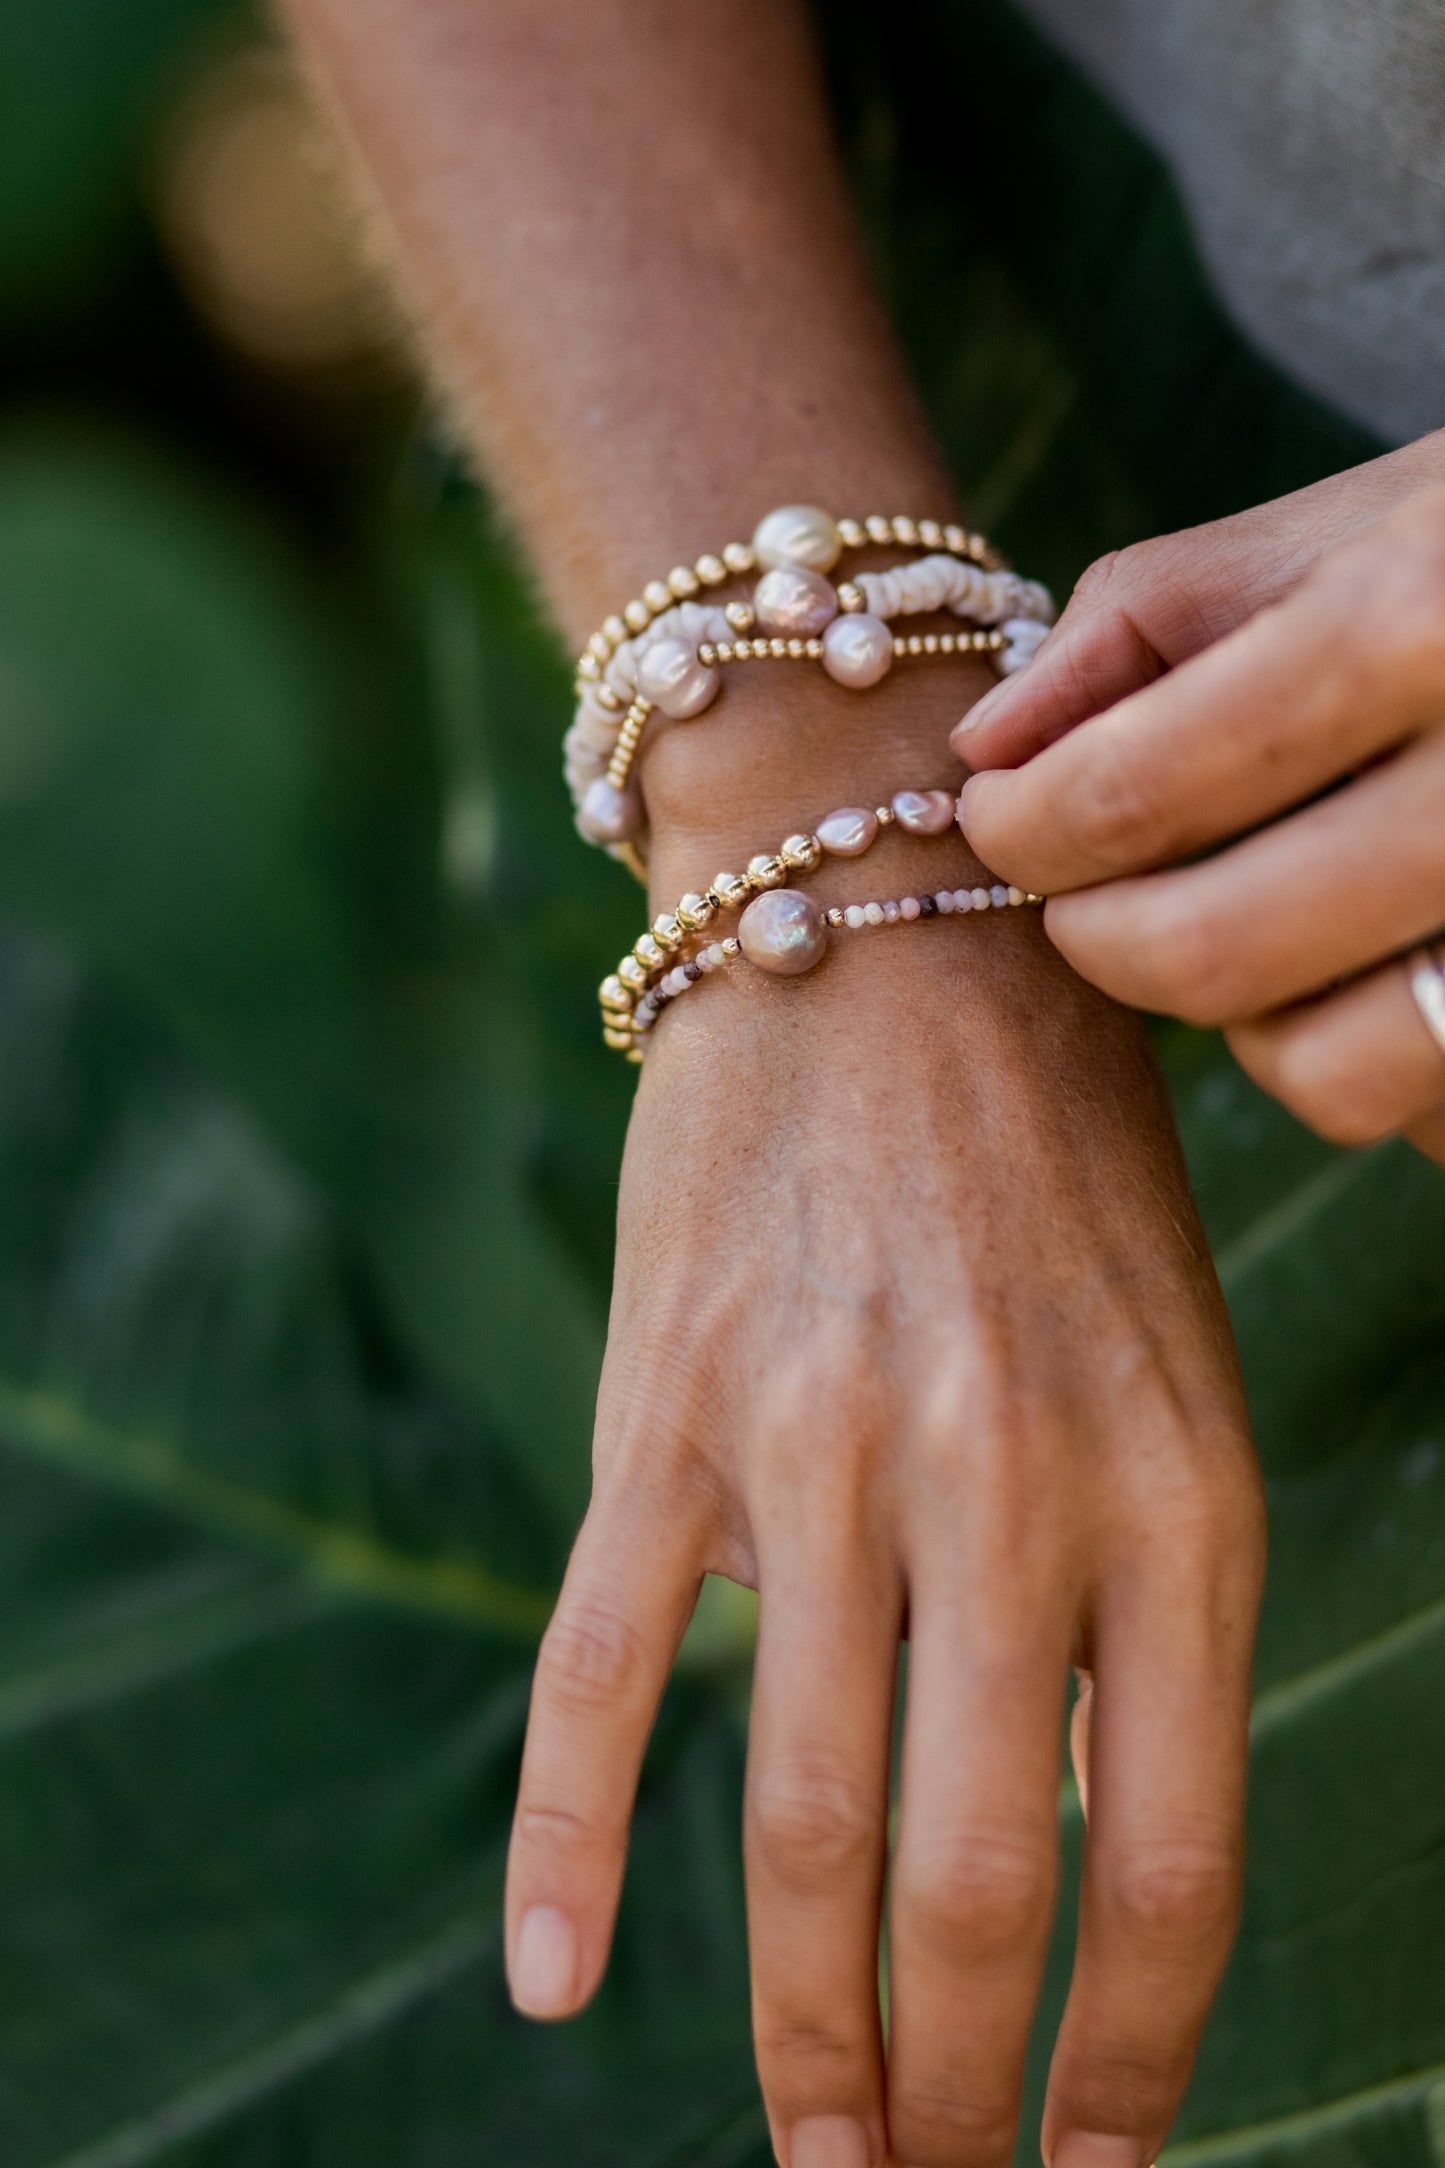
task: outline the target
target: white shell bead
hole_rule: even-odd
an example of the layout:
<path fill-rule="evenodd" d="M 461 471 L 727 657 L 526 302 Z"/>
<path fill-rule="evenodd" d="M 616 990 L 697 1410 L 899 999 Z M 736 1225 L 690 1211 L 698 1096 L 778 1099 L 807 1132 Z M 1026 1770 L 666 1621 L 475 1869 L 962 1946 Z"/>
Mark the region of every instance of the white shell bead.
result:
<path fill-rule="evenodd" d="M 821 633 L 838 613 L 838 598 L 832 583 L 805 565 L 788 563 L 768 569 L 758 583 L 752 599 L 757 623 L 768 633 L 806 639 Z"/>
<path fill-rule="evenodd" d="M 837 682 L 854 689 L 862 689 L 877 683 L 890 669 L 893 659 L 893 638 L 888 626 L 879 618 L 864 612 L 838 616 L 827 628 L 822 637 L 824 667 Z"/>
<path fill-rule="evenodd" d="M 896 793 L 891 800 L 891 806 L 899 826 L 916 835 L 938 835 L 950 828 L 956 818 L 957 801 L 949 791 L 937 789 L 925 791 L 906 790 Z"/>
<path fill-rule="evenodd" d="M 578 825 L 582 833 L 596 843 L 613 843 L 627 840 L 640 833 L 643 817 L 640 795 L 631 784 L 619 791 L 603 774 L 588 785 L 578 811 Z"/>
<path fill-rule="evenodd" d="M 884 911 L 882 903 L 876 900 L 872 900 L 863 907 L 865 920 L 871 926 L 881 925 L 884 921 Z"/>
<path fill-rule="evenodd" d="M 820 508 L 803 505 L 778 507 L 764 517 L 753 534 L 752 547 L 757 564 L 766 569 L 785 564 L 798 564 L 826 574 L 841 555 L 842 539 L 835 521 Z"/>
<path fill-rule="evenodd" d="M 835 810 L 820 821 L 815 832 L 818 840 L 829 854 L 849 857 L 861 854 L 871 846 L 878 834 L 878 821 L 875 813 L 866 808 L 848 807 Z"/>
<path fill-rule="evenodd" d="M 846 925 L 853 930 L 860 930 L 866 923 L 864 907 L 854 904 L 845 908 L 844 916 Z"/>
<path fill-rule="evenodd" d="M 827 948 L 827 935 L 821 910 L 812 898 L 795 889 L 778 888 L 758 896 L 742 914 L 738 924 L 738 937 L 744 956 L 757 967 L 776 975 L 798 975 L 815 967 Z"/>
<path fill-rule="evenodd" d="M 717 669 L 700 663 L 695 646 L 681 637 L 665 637 L 648 646 L 637 667 L 637 691 L 672 719 L 686 719 L 699 713 L 715 699 L 721 681 Z"/>

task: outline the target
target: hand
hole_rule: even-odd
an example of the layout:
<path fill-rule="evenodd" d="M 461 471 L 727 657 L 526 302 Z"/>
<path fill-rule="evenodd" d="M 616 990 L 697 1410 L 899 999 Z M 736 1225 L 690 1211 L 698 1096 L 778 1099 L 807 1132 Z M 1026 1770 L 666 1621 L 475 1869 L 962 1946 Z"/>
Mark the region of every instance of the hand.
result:
<path fill-rule="evenodd" d="M 1250 1658 L 1263 1552 L 1259 1494 L 1228 1329 L 1156 1082 L 1134 1023 L 1063 969 L 1033 924 L 1012 914 L 860 936 L 806 980 L 712 979 L 659 1023 L 641 1082 L 623 1170 L 615 1301 L 598 1414 L 594 1496 L 539 1663 L 510 1864 L 507 1913 L 512 1990 L 524 2010 L 562 2018 L 588 2000 L 606 1962 L 637 1772 L 658 1698 L 704 1571 L 724 1574 L 761 1592 L 745 1823 L 757 2052 L 774 2143 L 787 2168 L 1000 2168 L 1008 2159 L 1055 1890 L 1061 1717 L 1070 1662 L 1097 1678 L 1087 1873 L 1075 1981 L 1054 2059 L 1043 2142 L 1056 2168 L 1146 2168 L 1173 2117 L 1234 1925 L 1239 1880 Z M 902 1632 L 912 1641 L 890 1929 L 891 2024 L 886 2073 L 876 1990 L 895 1676 Z M 918 879 L 917 845 L 889 836 L 869 855 L 865 895 Z M 833 866 L 835 895 L 859 888 L 859 868 Z"/>
<path fill-rule="evenodd" d="M 1047 931 L 1075 968 L 1120 1000 L 1222 1027 L 1245 1070 L 1326 1137 L 1361 1144 L 1398 1131 L 1445 1163 L 1445 1059 L 1415 1006 L 1402 954 L 1445 925 L 1445 495 L 1429 478 L 1445 474 L 1445 434 L 1250 514 L 1130 549 L 1092 569 L 1034 663 L 965 718 L 952 742 L 979 773 L 966 785 L 960 819 L 973 846 L 1003 877 L 1048 893 Z"/>

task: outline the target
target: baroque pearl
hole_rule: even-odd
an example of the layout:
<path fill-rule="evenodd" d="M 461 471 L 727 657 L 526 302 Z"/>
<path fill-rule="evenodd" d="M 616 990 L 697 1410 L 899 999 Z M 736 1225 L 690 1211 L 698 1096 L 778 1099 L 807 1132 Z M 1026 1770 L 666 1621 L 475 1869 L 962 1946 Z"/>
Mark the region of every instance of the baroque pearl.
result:
<path fill-rule="evenodd" d="M 936 789 L 924 791 L 904 790 L 893 795 L 891 806 L 899 826 L 916 835 L 936 835 L 944 832 L 954 823 L 958 803 L 949 791 Z"/>
<path fill-rule="evenodd" d="M 819 635 L 838 613 L 838 599 L 831 582 L 805 565 L 783 564 L 768 570 L 758 583 L 752 600 L 757 623 L 770 634 L 804 638 Z"/>
<path fill-rule="evenodd" d="M 819 822 L 816 831 L 817 839 L 830 854 L 849 857 L 861 854 L 871 846 L 878 833 L 878 821 L 875 813 L 865 808 L 845 807 L 834 811 Z"/>
<path fill-rule="evenodd" d="M 809 896 L 796 889 L 782 888 L 766 891 L 748 906 L 738 922 L 738 937 L 744 955 L 756 966 L 775 975 L 797 975 L 814 968 L 826 950 L 827 936 L 821 910 Z"/>
<path fill-rule="evenodd" d="M 691 642 L 677 637 L 663 637 L 648 647 L 639 660 L 637 671 L 637 691 L 671 719 L 688 719 L 704 710 L 716 696 L 721 681 L 717 669 L 701 663 Z"/>
<path fill-rule="evenodd" d="M 591 841 L 602 844 L 626 841 L 639 833 L 644 822 L 640 795 L 631 784 L 619 791 L 604 775 L 594 778 L 583 795 L 577 818 L 579 829 Z"/>
<path fill-rule="evenodd" d="M 802 505 L 779 507 L 764 517 L 753 534 L 752 547 L 757 563 L 766 569 L 786 564 L 802 565 L 823 574 L 832 569 L 842 551 L 842 540 L 835 522 L 820 508 Z"/>
<path fill-rule="evenodd" d="M 832 621 L 822 636 L 824 669 L 839 683 L 855 689 L 873 686 L 888 672 L 893 660 L 893 638 L 888 626 L 869 612 L 838 616 Z"/>

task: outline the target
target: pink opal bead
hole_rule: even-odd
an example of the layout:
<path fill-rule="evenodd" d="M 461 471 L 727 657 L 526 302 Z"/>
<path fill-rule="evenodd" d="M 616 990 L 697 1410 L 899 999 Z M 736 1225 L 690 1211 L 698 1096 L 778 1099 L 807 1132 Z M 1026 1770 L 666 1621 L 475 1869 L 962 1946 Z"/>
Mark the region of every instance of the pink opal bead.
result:
<path fill-rule="evenodd" d="M 849 857 L 861 854 L 871 846 L 879 832 L 876 813 L 866 808 L 847 807 L 835 810 L 819 822 L 815 832 L 819 843 L 831 854 Z"/>
<path fill-rule="evenodd" d="M 880 681 L 891 668 L 893 660 L 893 635 L 884 621 L 867 611 L 835 617 L 822 635 L 823 667 L 837 682 L 853 689 L 864 689 Z"/>
<path fill-rule="evenodd" d="M 902 900 L 900 907 L 902 918 L 906 921 L 911 922 L 917 920 L 921 914 L 921 907 L 919 901 L 916 897 L 907 897 Z"/>
<path fill-rule="evenodd" d="M 604 775 L 595 778 L 588 786 L 578 811 L 577 824 L 582 833 L 593 842 L 607 844 L 625 841 L 637 835 L 643 826 L 643 811 L 640 793 L 630 784 L 620 792 Z"/>
<path fill-rule="evenodd" d="M 757 622 L 767 633 L 789 637 L 808 638 L 818 635 L 838 614 L 837 594 L 831 582 L 805 565 L 780 565 L 766 572 L 757 584 L 752 600 Z"/>
<path fill-rule="evenodd" d="M 637 666 L 637 691 L 671 719 L 687 719 L 701 712 L 715 699 L 721 680 L 716 668 L 700 663 L 694 645 L 678 637 L 664 637 L 654 642 L 642 655 Z"/>
<path fill-rule="evenodd" d="M 759 968 L 775 975 L 795 976 L 813 969 L 827 949 L 827 934 L 821 910 L 811 898 L 798 890 L 784 887 L 761 893 L 743 912 L 738 923 L 738 936 L 744 956 Z"/>
<path fill-rule="evenodd" d="M 896 793 L 891 800 L 891 806 L 898 824 L 909 832 L 920 835 L 936 835 L 945 832 L 955 821 L 958 803 L 951 792 L 940 789 L 926 791 L 906 790 Z"/>

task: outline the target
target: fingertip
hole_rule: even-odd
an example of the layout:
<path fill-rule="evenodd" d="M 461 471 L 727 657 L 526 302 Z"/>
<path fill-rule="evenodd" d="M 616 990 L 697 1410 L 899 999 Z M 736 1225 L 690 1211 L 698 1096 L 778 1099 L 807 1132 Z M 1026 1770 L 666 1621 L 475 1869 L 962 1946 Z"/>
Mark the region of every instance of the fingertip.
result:
<path fill-rule="evenodd" d="M 522 1916 L 514 1936 L 508 1962 L 508 1981 L 513 2004 L 521 2014 L 543 2021 L 555 2021 L 571 2015 L 581 2002 L 581 1951 L 577 1929 L 570 1916 L 552 1904 L 532 1904 Z"/>

